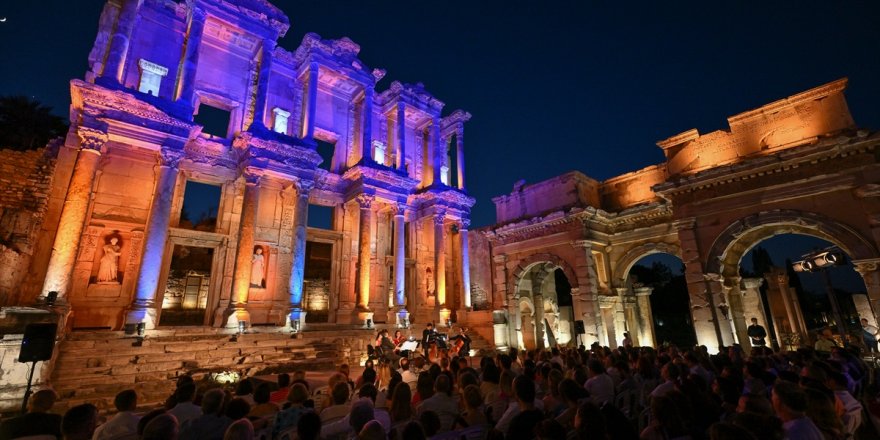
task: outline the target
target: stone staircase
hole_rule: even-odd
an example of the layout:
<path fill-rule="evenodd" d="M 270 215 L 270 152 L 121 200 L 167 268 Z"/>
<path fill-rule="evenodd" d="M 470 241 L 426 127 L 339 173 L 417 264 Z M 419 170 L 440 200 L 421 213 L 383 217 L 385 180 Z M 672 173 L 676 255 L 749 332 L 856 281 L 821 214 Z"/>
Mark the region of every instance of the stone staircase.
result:
<path fill-rule="evenodd" d="M 113 398 L 119 391 L 130 388 L 138 391 L 140 409 L 160 405 L 172 392 L 177 377 L 190 373 L 198 381 L 212 373 L 231 372 L 248 377 L 286 372 L 301 368 L 307 371 L 329 370 L 342 363 L 358 364 L 365 356 L 367 345 L 375 334 L 375 330 L 365 330 L 350 326 L 309 325 L 309 331 L 301 333 L 295 338 L 275 327 L 257 328 L 237 337 L 228 330 L 199 327 L 164 328 L 149 332 L 140 346 L 134 346 L 136 339 L 119 332 L 107 331 L 76 331 L 71 333 L 60 343 L 50 382 L 61 398 L 54 411 L 59 411 L 86 402 L 94 403 L 102 412 L 112 410 Z"/>

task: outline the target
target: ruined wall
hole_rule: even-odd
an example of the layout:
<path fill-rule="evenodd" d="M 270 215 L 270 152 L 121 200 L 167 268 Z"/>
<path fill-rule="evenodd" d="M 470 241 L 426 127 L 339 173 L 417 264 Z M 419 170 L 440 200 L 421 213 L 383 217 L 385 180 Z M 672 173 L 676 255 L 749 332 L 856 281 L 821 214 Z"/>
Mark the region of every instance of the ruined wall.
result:
<path fill-rule="evenodd" d="M 603 209 L 607 211 L 617 211 L 640 204 L 658 201 L 659 197 L 652 191 L 652 186 L 665 181 L 667 176 L 665 164 L 659 164 L 611 178 L 603 182 L 600 189 Z"/>
<path fill-rule="evenodd" d="M 48 204 L 49 190 L 52 180 L 57 152 L 57 144 L 51 143 L 46 148 L 30 151 L 21 152 L 9 150 L 0 150 L 0 306 L 17 304 L 21 300 L 19 286 L 28 270 L 36 241 Z"/>
<path fill-rule="evenodd" d="M 492 286 L 492 271 L 491 246 L 489 241 L 482 231 L 478 230 L 468 232 L 468 244 L 470 260 L 471 292 L 471 299 L 472 305 L 475 310 L 490 310 L 494 307 L 493 303 Z"/>
<path fill-rule="evenodd" d="M 576 206 L 587 206 L 600 207 L 599 191 L 600 183 L 578 172 L 570 172 L 541 182 L 529 185 L 517 183 L 510 194 L 497 197 L 492 200 L 496 207 L 496 223 L 504 223 L 518 219 L 535 216 Z"/>

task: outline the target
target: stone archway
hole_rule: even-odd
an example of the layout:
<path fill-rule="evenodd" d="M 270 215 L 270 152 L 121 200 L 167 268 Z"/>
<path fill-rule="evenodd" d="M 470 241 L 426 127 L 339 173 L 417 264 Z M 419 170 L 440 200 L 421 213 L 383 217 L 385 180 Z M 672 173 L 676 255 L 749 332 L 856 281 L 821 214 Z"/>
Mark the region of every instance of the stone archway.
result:
<path fill-rule="evenodd" d="M 537 253 L 520 260 L 509 281 L 510 291 L 515 292 L 516 308 L 511 310 L 519 332 L 510 335 L 510 341 L 516 341 L 528 348 L 543 347 L 550 341 L 565 343 L 573 340 L 574 312 L 572 304 L 561 313 L 558 306 L 558 295 L 555 276 L 559 270 L 573 292 L 577 291 L 578 281 L 573 268 L 568 262 L 557 255 L 546 253 Z M 522 305 L 524 300 L 528 300 L 530 313 L 524 313 Z M 547 333 L 549 324 L 554 333 L 551 339 Z M 535 335 L 528 335 L 529 330 Z M 532 346 L 529 341 L 531 337 Z"/>
<path fill-rule="evenodd" d="M 868 260 L 877 259 L 877 249 L 853 228 L 834 219 L 815 213 L 796 210 L 774 210 L 754 214 L 734 222 L 715 238 L 705 260 L 705 269 L 706 282 L 716 286 L 712 290 L 717 297 L 716 304 L 722 304 L 726 302 L 729 308 L 729 314 L 721 313 L 731 324 L 729 330 L 723 326 L 716 327 L 719 336 L 725 344 L 733 342 L 733 335 L 744 346 L 748 346 L 746 331 L 747 325 L 745 315 L 760 315 L 760 311 L 746 310 L 741 292 L 739 266 L 742 259 L 750 250 L 761 242 L 776 235 L 789 234 L 807 235 L 825 240 L 838 246 L 853 260 Z M 793 316 L 803 321 L 798 307 Z M 801 333 L 805 337 L 805 326 L 794 333 Z"/>
<path fill-rule="evenodd" d="M 537 341 L 535 318 L 535 308 L 531 298 L 525 297 L 519 299 L 517 310 L 519 317 L 520 329 L 518 337 L 519 346 L 528 349 L 532 349 L 536 347 Z"/>
<path fill-rule="evenodd" d="M 508 292 L 516 292 L 517 285 L 524 275 L 528 273 L 534 266 L 540 263 L 549 264 L 562 270 L 569 281 L 573 291 L 579 288 L 579 282 L 573 267 L 564 259 L 554 254 L 548 253 L 536 253 L 528 256 L 520 260 L 513 272 L 509 281 Z"/>
<path fill-rule="evenodd" d="M 658 253 L 666 253 L 682 259 L 682 253 L 679 245 L 662 242 L 652 242 L 640 245 L 633 248 L 626 252 L 615 264 L 612 273 L 613 274 L 612 283 L 615 288 L 623 288 L 627 287 L 626 283 L 629 273 L 632 268 L 638 261 L 647 256 Z"/>

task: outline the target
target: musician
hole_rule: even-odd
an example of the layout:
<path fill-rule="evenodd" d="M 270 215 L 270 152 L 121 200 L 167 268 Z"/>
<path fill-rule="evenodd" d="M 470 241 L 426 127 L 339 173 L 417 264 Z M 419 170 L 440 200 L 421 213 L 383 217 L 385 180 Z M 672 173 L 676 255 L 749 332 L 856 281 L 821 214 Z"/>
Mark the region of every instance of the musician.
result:
<path fill-rule="evenodd" d="M 463 327 L 459 327 L 459 334 L 449 339 L 454 342 L 453 347 L 455 347 L 457 351 L 457 356 L 469 356 L 471 339 L 466 333 L 467 329 Z"/>
<path fill-rule="evenodd" d="M 396 330 L 392 339 L 393 344 L 397 347 L 399 347 L 402 343 L 406 341 L 407 338 L 402 334 L 402 331 L 398 330 Z"/>
<path fill-rule="evenodd" d="M 765 339 L 767 335 L 766 331 L 763 326 L 759 325 L 757 318 L 752 317 L 751 320 L 751 325 L 747 329 L 747 335 L 750 337 L 752 346 L 755 347 L 762 346 L 760 347 L 766 346 Z"/>
<path fill-rule="evenodd" d="M 429 356 L 429 347 L 430 343 L 434 341 L 435 332 L 434 327 L 432 322 L 428 322 L 425 329 L 423 331 L 423 335 L 421 343 L 426 359 L 430 359 Z"/>

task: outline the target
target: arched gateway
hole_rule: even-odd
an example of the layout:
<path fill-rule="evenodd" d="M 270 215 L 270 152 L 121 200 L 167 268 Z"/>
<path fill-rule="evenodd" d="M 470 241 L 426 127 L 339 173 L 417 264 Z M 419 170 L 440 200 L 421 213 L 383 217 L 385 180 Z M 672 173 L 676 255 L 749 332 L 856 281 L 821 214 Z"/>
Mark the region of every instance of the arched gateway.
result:
<path fill-rule="evenodd" d="M 860 311 L 874 323 L 880 308 L 880 254 L 877 250 L 880 237 L 880 167 L 876 153 L 880 140 L 878 133 L 857 129 L 848 111 L 843 93 L 847 80 L 841 79 L 729 118 L 729 129 L 703 135 L 692 129 L 657 143 L 666 155 L 666 162 L 600 182 L 574 171 L 530 186 L 519 182 L 510 194 L 494 198 L 498 224 L 479 230 L 484 240 L 471 240 L 493 258 L 474 269 L 477 283 L 494 286 L 494 307 L 500 311 L 514 298 L 532 269 L 521 254 L 569 256 L 578 288 L 573 294 L 575 321 L 584 320 L 586 341 L 615 346 L 621 328 L 638 333 L 643 344 L 651 342 L 640 325 L 651 309 L 646 297 L 652 293 L 628 281 L 629 270 L 642 257 L 662 251 L 680 257 L 684 263 L 691 315 L 698 342 L 713 351 L 733 343 L 747 345 L 745 315 L 756 314 L 757 281 L 739 277 L 740 259 L 761 240 L 783 233 L 805 234 L 835 243 L 850 256 L 865 281 L 869 301 Z"/>

